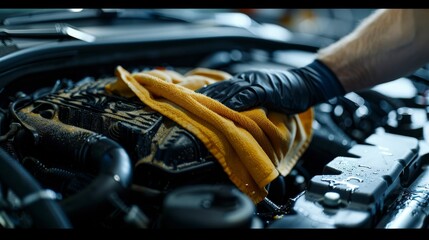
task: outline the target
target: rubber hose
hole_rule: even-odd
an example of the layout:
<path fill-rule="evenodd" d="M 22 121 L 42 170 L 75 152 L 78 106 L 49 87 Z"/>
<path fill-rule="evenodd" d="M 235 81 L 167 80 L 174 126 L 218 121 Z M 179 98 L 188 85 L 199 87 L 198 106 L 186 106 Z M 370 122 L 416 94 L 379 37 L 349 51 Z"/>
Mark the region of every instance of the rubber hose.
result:
<path fill-rule="evenodd" d="M 16 195 L 22 199 L 31 194 L 37 193 L 43 190 L 43 189 L 35 179 L 14 159 L 5 151 L 0 148 L 0 180 L 8 186 Z M 52 199 L 39 199 L 34 202 L 23 208 L 32 216 L 34 224 L 36 228 L 72 228 L 72 227 L 66 215 L 57 202 Z"/>

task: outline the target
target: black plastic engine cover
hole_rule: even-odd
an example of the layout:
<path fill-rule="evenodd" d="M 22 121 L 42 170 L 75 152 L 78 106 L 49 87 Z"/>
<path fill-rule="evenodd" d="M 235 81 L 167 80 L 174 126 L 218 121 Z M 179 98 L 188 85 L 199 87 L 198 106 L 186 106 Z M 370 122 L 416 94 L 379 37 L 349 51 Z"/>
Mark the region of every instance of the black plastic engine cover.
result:
<path fill-rule="evenodd" d="M 50 114 L 54 111 L 59 121 L 65 124 L 83 128 L 106 136 L 117 142 L 127 151 L 135 166 L 134 183 L 143 186 L 159 190 L 168 190 L 185 184 L 198 183 L 214 183 L 228 181 L 226 175 L 220 166 L 208 151 L 201 141 L 171 120 L 158 113 L 141 102 L 138 98 L 128 99 L 105 92 L 105 85 L 115 80 L 113 78 L 106 78 L 97 80 L 83 81 L 70 88 L 64 89 L 45 95 L 33 103 L 33 107 L 41 114 Z"/>
<path fill-rule="evenodd" d="M 349 151 L 350 157 L 338 156 L 325 166 L 322 175 L 313 176 L 308 185 L 307 190 L 296 198 L 294 206 L 295 215 L 290 215 L 272 224 L 270 228 L 284 228 L 290 226 L 304 228 L 367 228 L 374 227 L 386 204 L 393 199 L 397 191 L 414 179 L 419 170 L 423 155 L 419 153 L 420 146 L 418 140 L 411 137 L 379 132 L 366 139 L 365 144 L 356 144 Z"/>

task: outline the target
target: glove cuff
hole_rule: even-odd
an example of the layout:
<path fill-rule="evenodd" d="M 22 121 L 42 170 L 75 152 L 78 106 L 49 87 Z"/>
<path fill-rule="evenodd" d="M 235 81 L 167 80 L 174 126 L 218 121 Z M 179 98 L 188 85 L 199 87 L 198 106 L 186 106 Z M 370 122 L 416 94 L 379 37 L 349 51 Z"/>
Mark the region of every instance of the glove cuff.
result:
<path fill-rule="evenodd" d="M 334 97 L 344 95 L 346 92 L 333 71 L 327 66 L 322 62 L 317 59 L 311 63 L 303 68 L 308 70 L 318 76 L 313 79 L 313 83 L 317 90 L 318 88 L 322 95 L 322 99 L 319 99 L 318 103 L 319 102 L 328 100 Z"/>

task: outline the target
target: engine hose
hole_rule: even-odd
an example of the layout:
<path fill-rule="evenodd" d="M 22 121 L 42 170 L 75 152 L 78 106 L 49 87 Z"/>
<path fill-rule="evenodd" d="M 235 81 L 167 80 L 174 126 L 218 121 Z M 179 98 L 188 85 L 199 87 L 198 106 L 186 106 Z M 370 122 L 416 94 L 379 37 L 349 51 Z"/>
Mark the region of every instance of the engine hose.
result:
<path fill-rule="evenodd" d="M 36 176 L 52 176 L 58 179 L 69 179 L 74 178 L 76 174 L 72 172 L 63 169 L 57 168 L 49 168 L 43 164 L 43 163 L 36 159 L 31 157 L 25 157 L 22 162 L 23 166 Z"/>
<path fill-rule="evenodd" d="M 28 196 L 44 191 L 37 181 L 14 159 L 5 151 L 0 148 L 0 181 L 6 184 L 15 194 L 22 199 L 24 199 Z M 37 201 L 32 201 L 31 204 L 24 205 L 24 210 L 28 212 L 32 216 L 35 228 L 72 228 L 72 227 L 66 215 L 57 202 L 53 199 L 38 198 Z"/>
<path fill-rule="evenodd" d="M 116 142 L 106 137 L 85 129 L 62 123 L 56 116 L 52 116 L 52 119 L 48 119 L 36 113 L 32 112 L 31 106 L 21 109 L 16 115 L 20 121 L 31 127 L 33 131 L 37 132 L 39 139 L 33 147 L 39 151 L 48 152 L 50 156 L 60 159 L 78 169 L 92 172 L 97 175 L 94 180 L 87 186 L 77 193 L 62 200 L 61 205 L 67 214 L 75 216 L 86 213 L 99 204 L 107 200 L 111 195 L 127 188 L 131 185 L 132 177 L 132 167 L 130 158 L 124 149 Z"/>
<path fill-rule="evenodd" d="M 50 168 L 46 166 L 40 161 L 32 157 L 25 157 L 21 162 L 24 167 L 43 185 L 49 185 L 51 189 L 62 192 L 64 197 L 69 195 L 74 194 L 80 190 L 79 185 L 82 186 L 89 184 L 93 178 L 90 174 L 87 174 L 72 170 L 68 170 L 60 168 Z M 78 185 L 72 184 L 75 180 L 80 182 Z"/>
<path fill-rule="evenodd" d="M 86 187 L 78 193 L 67 198 L 61 203 L 67 213 L 82 213 L 95 205 L 107 200 L 113 194 L 130 187 L 132 178 L 132 172 L 131 161 L 128 155 L 120 145 L 112 140 L 98 135 L 94 135 L 89 137 L 87 142 L 82 147 L 82 149 L 87 148 L 83 157 L 87 160 L 86 165 L 91 168 L 97 168 L 99 173 L 95 179 Z"/>

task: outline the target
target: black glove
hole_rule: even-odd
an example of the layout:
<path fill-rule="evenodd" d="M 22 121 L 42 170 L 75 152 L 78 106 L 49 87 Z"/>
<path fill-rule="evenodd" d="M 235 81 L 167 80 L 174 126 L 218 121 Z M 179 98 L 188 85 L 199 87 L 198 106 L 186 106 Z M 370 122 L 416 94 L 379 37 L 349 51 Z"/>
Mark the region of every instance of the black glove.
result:
<path fill-rule="evenodd" d="M 235 110 L 240 111 L 246 110 L 253 107 L 262 106 L 272 110 L 283 112 L 287 114 L 299 113 L 304 111 L 315 104 L 323 102 L 331 98 L 345 94 L 345 91 L 335 75 L 327 66 L 317 59 L 307 66 L 283 71 L 279 70 L 271 70 L 249 71 L 237 74 L 233 78 L 212 84 L 199 89 L 196 91 L 219 101 L 225 105 Z"/>

